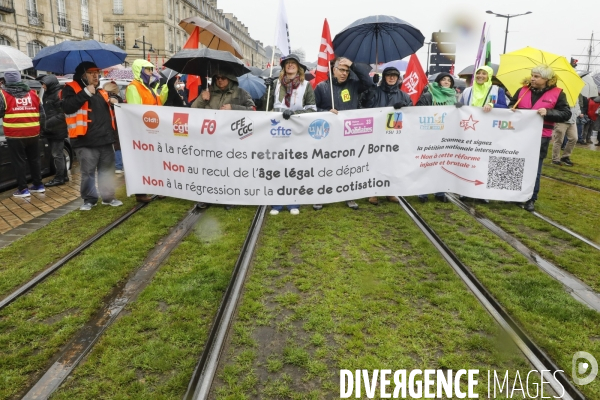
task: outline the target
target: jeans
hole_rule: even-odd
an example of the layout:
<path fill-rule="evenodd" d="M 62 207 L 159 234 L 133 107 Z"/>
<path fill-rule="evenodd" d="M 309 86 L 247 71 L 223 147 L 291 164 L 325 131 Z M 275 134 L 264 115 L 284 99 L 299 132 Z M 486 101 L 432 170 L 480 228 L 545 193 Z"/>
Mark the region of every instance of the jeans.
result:
<path fill-rule="evenodd" d="M 113 146 L 109 145 L 94 147 L 85 147 L 75 148 L 74 150 L 80 162 L 81 178 L 80 194 L 85 203 L 97 204 L 99 198 L 98 193 L 104 202 L 111 202 L 115 197 L 115 185 L 114 174 L 115 158 Z M 98 192 L 96 189 L 96 171 L 98 174 Z"/>
<path fill-rule="evenodd" d="M 42 185 L 40 152 L 39 145 L 39 136 L 19 139 L 11 138 L 6 138 L 11 160 L 19 190 L 23 190 L 28 188 L 26 174 L 28 165 L 33 185 L 37 186 Z"/>
<path fill-rule="evenodd" d="M 271 208 L 278 211 L 282 211 L 283 210 L 283 206 L 279 205 L 273 205 L 275 206 L 271 206 Z M 297 209 L 299 208 L 299 205 L 288 205 L 286 206 L 288 210 Z"/>
<path fill-rule="evenodd" d="M 48 139 L 48 141 L 52 157 L 54 168 L 55 166 L 55 180 L 64 182 L 66 177 L 67 177 L 66 160 L 63 150 L 64 148 L 64 139 L 56 140 L 52 139 Z"/>
<path fill-rule="evenodd" d="M 595 122 L 590 120 L 584 125 L 582 135 L 582 140 L 585 141 L 591 141 L 592 132 L 594 123 Z"/>
<path fill-rule="evenodd" d="M 583 139 L 583 130 L 584 124 L 579 124 L 578 122 L 577 127 L 578 139 L 578 143 L 579 142 L 585 141 Z"/>
<path fill-rule="evenodd" d="M 445 192 L 437 192 L 433 195 L 436 197 L 441 197 L 445 196 Z M 423 195 L 418 195 L 418 198 L 423 199 L 429 198 L 427 194 L 421 194 Z"/>
<path fill-rule="evenodd" d="M 115 150 L 115 169 L 118 170 L 123 170 L 123 162 L 121 150 Z"/>

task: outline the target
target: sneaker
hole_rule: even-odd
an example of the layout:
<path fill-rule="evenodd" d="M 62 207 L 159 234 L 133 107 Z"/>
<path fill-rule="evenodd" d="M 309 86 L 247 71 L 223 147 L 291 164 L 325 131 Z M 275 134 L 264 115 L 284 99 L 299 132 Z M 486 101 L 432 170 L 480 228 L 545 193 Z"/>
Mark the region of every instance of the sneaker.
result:
<path fill-rule="evenodd" d="M 52 180 L 45 183 L 46 188 L 47 187 L 51 187 L 63 185 L 65 184 L 65 182 L 60 180 L 52 179 Z"/>
<path fill-rule="evenodd" d="M 426 196 L 418 196 L 418 198 L 421 203 L 425 203 L 428 202 L 428 196 L 424 195 Z"/>
<path fill-rule="evenodd" d="M 534 210 L 534 206 L 535 200 L 531 200 L 531 199 L 525 203 L 524 208 L 526 211 L 533 212 Z"/>
<path fill-rule="evenodd" d="M 88 203 L 86 202 L 81 206 L 79 210 L 84 211 L 88 211 L 92 209 L 96 204 Z"/>
<path fill-rule="evenodd" d="M 368 200 L 369 203 L 373 205 L 377 205 L 379 204 L 378 199 L 377 197 L 370 197 Z"/>
<path fill-rule="evenodd" d="M 45 188 L 43 184 L 39 184 L 41 185 L 32 185 L 29 189 L 30 192 L 35 193 L 43 193 L 45 192 Z"/>
<path fill-rule="evenodd" d="M 208 208 L 209 204 L 210 203 L 200 202 L 196 204 L 199 209 L 204 209 Z"/>
<path fill-rule="evenodd" d="M 399 203 L 399 201 L 398 197 L 394 196 L 388 196 L 388 201 L 395 203 Z"/>
<path fill-rule="evenodd" d="M 26 188 L 22 190 L 18 190 L 15 192 L 13 194 L 14 197 L 30 197 L 30 191 Z"/>
<path fill-rule="evenodd" d="M 312 206 L 315 211 L 320 210 L 324 207 L 323 206 L 322 204 L 313 204 L 313 206 Z"/>
<path fill-rule="evenodd" d="M 116 169 L 118 170 L 115 170 L 115 174 L 123 174 L 124 172 L 124 171 L 120 169 Z"/>
<path fill-rule="evenodd" d="M 271 209 L 270 211 L 270 215 L 278 215 L 279 213 L 279 211 L 275 209 Z"/>
<path fill-rule="evenodd" d="M 293 215 L 298 215 L 300 212 L 298 208 L 294 208 L 290 210 L 290 214 Z"/>
<path fill-rule="evenodd" d="M 346 203 L 348 207 L 354 210 L 357 210 L 358 208 L 358 204 L 354 201 L 347 201 Z"/>
<path fill-rule="evenodd" d="M 151 197 L 147 195 L 136 195 L 136 201 L 144 203 L 148 203 L 152 201 L 152 197 Z"/>
<path fill-rule="evenodd" d="M 440 201 L 447 204 L 448 200 L 445 194 L 444 195 L 438 196 L 434 196 L 436 200 Z"/>
<path fill-rule="evenodd" d="M 111 200 L 113 201 L 108 202 L 102 201 L 102 204 L 105 205 L 109 205 L 115 207 L 117 207 L 123 205 L 123 202 L 119 200 L 115 199 Z"/>
<path fill-rule="evenodd" d="M 559 160 L 565 165 L 568 166 L 572 166 L 574 165 L 570 159 L 569 157 L 564 157 Z"/>
<path fill-rule="evenodd" d="M 552 161 L 552 165 L 553 164 L 557 165 L 562 166 L 562 162 L 560 161 Z"/>

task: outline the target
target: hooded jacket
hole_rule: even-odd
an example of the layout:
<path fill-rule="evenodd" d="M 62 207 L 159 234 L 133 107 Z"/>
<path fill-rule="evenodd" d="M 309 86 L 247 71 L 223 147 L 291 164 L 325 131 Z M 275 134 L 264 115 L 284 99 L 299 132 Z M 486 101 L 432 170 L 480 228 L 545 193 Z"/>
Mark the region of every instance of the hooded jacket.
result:
<path fill-rule="evenodd" d="M 337 78 L 333 77 L 333 91 L 335 107 L 332 107 L 331 98 L 330 81 L 331 77 L 327 80 L 319 83 L 315 89 L 315 94 L 317 111 L 329 111 L 334 108 L 339 111 L 356 109 L 359 108 L 359 102 L 361 93 L 374 86 L 372 79 L 369 74 L 371 68 L 367 65 L 363 64 L 352 63 L 348 77 L 343 83 L 338 82 Z M 342 95 L 349 100 L 343 101 Z"/>
<path fill-rule="evenodd" d="M 227 77 L 229 83 L 227 87 L 223 89 L 219 89 L 216 85 L 216 74 L 212 78 L 212 83 L 209 88 L 210 100 L 208 101 L 203 100 L 200 94 L 192 104 L 190 108 L 197 108 L 212 109 L 219 110 L 223 105 L 230 104 L 233 111 L 234 110 L 255 110 L 255 105 L 249 93 L 239 87 L 237 79 L 233 74 L 225 73 L 221 72 L 221 75 Z"/>
<path fill-rule="evenodd" d="M 62 107 L 65 114 L 75 114 L 87 101 L 91 110 L 88 114 L 88 121 L 87 132 L 85 135 L 69 139 L 73 148 L 84 147 L 96 147 L 111 144 L 114 142 L 115 133 L 112 124 L 112 118 L 109 106 L 100 92 L 104 90 L 96 86 L 96 94 L 89 94 L 85 89 L 87 85 L 82 81 L 86 68 L 95 67 L 95 64 L 88 62 L 83 62 L 77 67 L 73 78 L 73 82 L 79 85 L 82 90 L 77 93 L 68 85 L 62 89 Z"/>
<path fill-rule="evenodd" d="M 413 104 L 410 96 L 406 93 L 400 90 L 401 81 L 399 70 L 393 67 L 387 67 L 382 74 L 382 78 L 377 87 L 370 88 L 366 100 L 364 104 L 364 108 L 374 108 L 394 106 L 396 104 L 400 104 L 401 107 L 412 106 Z M 393 72 L 397 72 L 399 78 L 397 83 L 392 86 L 388 85 L 386 81 L 386 76 Z"/>
<path fill-rule="evenodd" d="M 489 104 L 496 108 L 507 108 L 506 97 L 504 89 L 492 84 L 493 69 L 486 65 L 478 67 L 478 71 L 482 69 L 486 71 L 488 75 L 488 79 L 486 83 L 490 86 L 483 104 L 473 104 L 472 92 L 474 87 L 477 85 L 482 86 L 474 82 L 472 87 L 466 88 L 461 96 L 460 101 L 462 104 L 480 107 Z"/>
<path fill-rule="evenodd" d="M 144 104 L 142 96 L 144 93 L 140 93 L 139 89 L 147 92 L 145 94 L 149 94 L 156 98 L 160 103 L 160 106 L 166 102 L 168 95 L 168 89 L 166 85 L 162 85 L 160 95 L 157 90 L 159 83 L 158 81 L 152 83 L 150 87 L 144 83 L 141 75 L 143 68 L 148 67 L 155 68 L 151 62 L 141 59 L 136 59 L 132 64 L 132 70 L 136 84 L 132 83 L 127 86 L 126 93 L 126 100 L 128 104 Z"/>
<path fill-rule="evenodd" d="M 45 124 L 42 128 L 42 135 L 52 140 L 62 140 L 68 137 L 67 124 L 65 119 L 65 115 L 62 109 L 62 100 L 58 97 L 62 87 L 55 75 L 46 75 L 38 79 L 43 84 L 47 86 L 42 99 L 42 102 L 46 116 Z"/>
<path fill-rule="evenodd" d="M 432 93 L 429 92 L 429 85 L 426 85 L 416 105 L 419 106 L 430 106 L 434 105 L 433 102 L 433 98 Z M 450 88 L 454 88 L 455 82 L 453 77 L 450 73 L 440 72 L 436 77 L 434 81 L 439 84 L 444 77 L 449 77 L 451 81 L 451 84 Z"/>

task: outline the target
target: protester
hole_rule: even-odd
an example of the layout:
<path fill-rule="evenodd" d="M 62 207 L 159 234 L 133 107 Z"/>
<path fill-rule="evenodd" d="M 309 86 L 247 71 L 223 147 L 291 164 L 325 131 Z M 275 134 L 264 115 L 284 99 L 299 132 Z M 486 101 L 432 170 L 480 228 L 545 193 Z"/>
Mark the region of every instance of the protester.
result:
<path fill-rule="evenodd" d="M 111 81 L 104 84 L 103 88 L 108 94 L 111 101 L 111 107 L 114 111 L 114 104 L 124 103 L 124 101 L 120 95 L 120 88 L 115 82 Z M 118 126 L 116 126 L 115 133 L 115 141 L 113 145 L 115 152 L 115 173 L 120 174 L 124 173 L 123 161 L 119 137 L 118 132 Z"/>
<path fill-rule="evenodd" d="M 315 89 L 315 95 L 317 111 L 330 111 L 336 114 L 340 111 L 358 109 L 361 94 L 373 86 L 373 81 L 369 74 L 370 66 L 366 65 L 358 65 L 345 57 L 341 57 L 335 60 L 333 67 L 333 77 L 325 81 L 319 83 Z M 353 209 L 358 209 L 358 205 L 355 200 L 347 201 L 347 206 Z M 316 210 L 322 209 L 322 204 L 316 204 L 312 206 Z M 333 87 L 333 105 L 332 102 L 331 84 Z"/>
<path fill-rule="evenodd" d="M 225 70 L 217 72 L 212 78 L 212 83 L 207 90 L 203 90 L 192 104 L 191 108 L 198 108 L 220 110 L 255 110 L 255 105 L 251 98 L 250 94 L 243 89 L 239 87 L 237 79 L 235 75 Z M 208 207 L 208 203 L 200 202 L 198 208 L 204 208 Z M 226 205 L 225 207 L 228 211 L 234 205 Z"/>
<path fill-rule="evenodd" d="M 116 126 L 115 119 L 108 93 L 99 87 L 100 70 L 95 63 L 86 61 L 79 64 L 76 69 L 72 82 L 67 82 L 62 90 L 63 108 L 66 118 L 68 132 L 72 146 L 80 163 L 81 177 L 80 193 L 84 203 L 79 210 L 88 211 L 97 204 L 99 191 L 102 200 L 102 204 L 120 207 L 123 203 L 115 198 L 115 189 L 114 172 L 115 158 L 113 146 Z M 96 172 L 98 174 L 98 192 L 96 187 Z"/>
<path fill-rule="evenodd" d="M 542 64 L 535 67 L 531 70 L 531 78 L 524 81 L 523 86 L 517 90 L 509 106 L 514 110 L 515 108 L 537 110 L 537 113 L 544 119 L 543 123 L 542 134 L 536 181 L 532 197 L 524 205 L 525 210 L 533 212 L 535 208 L 534 204 L 537 199 L 540 188 L 541 173 L 544 159 L 547 156 L 549 144 L 555 123 L 568 120 L 571 116 L 571 111 L 565 95 L 561 88 L 556 87 L 557 77 L 555 73 L 551 67 Z"/>
<path fill-rule="evenodd" d="M 168 93 L 166 101 L 164 104 L 165 106 L 182 107 L 186 107 L 186 105 L 183 98 L 182 93 L 180 89 L 183 84 L 179 82 L 179 75 L 175 75 L 170 78 L 167 82 Z"/>
<path fill-rule="evenodd" d="M 55 75 L 45 75 L 38 78 L 44 90 L 42 102 L 45 115 L 45 123 L 41 130 L 42 136 L 46 138 L 49 146 L 53 164 L 55 168 L 55 177 L 44 185 L 48 187 L 63 185 L 69 180 L 64 151 L 64 141 L 68 136 L 66 121 L 59 96 L 61 90 L 61 86 Z"/>
<path fill-rule="evenodd" d="M 19 71 L 13 69 L 5 70 L 4 76 L 5 82 L 4 87 L 0 92 L 0 116 L 3 120 L 4 133 L 17 183 L 17 191 L 12 194 L 16 197 L 30 197 L 30 192 L 39 193 L 45 193 L 45 188 L 42 182 L 39 144 L 40 126 L 44 124 L 43 111 L 40 106 L 40 100 L 35 91 L 31 89 L 27 84 L 21 81 L 21 75 Z M 32 186 L 28 188 L 25 169 L 29 166 L 32 182 Z M 18 102 L 17 99 L 25 99 Z"/>
<path fill-rule="evenodd" d="M 454 87 L 455 82 L 451 74 L 443 72 L 441 72 L 435 78 L 434 82 L 428 84 L 418 101 L 416 106 L 427 106 L 454 105 L 461 108 L 462 104 L 456 100 L 456 93 Z M 434 194 L 435 199 L 446 203 L 448 200 L 444 192 L 438 192 Z M 423 194 L 417 196 L 422 203 L 428 202 L 428 194 Z"/>
<path fill-rule="evenodd" d="M 275 84 L 272 78 L 265 79 L 265 84 L 270 91 L 270 95 L 268 98 L 269 90 L 263 96 L 262 101 L 266 110 L 267 104 L 272 111 L 282 111 L 284 119 L 288 120 L 292 115 L 312 112 L 316 111 L 316 104 L 314 92 L 309 82 L 305 80 L 305 76 L 306 66 L 300 63 L 299 57 L 293 54 L 291 54 L 281 60 L 281 72 Z M 299 214 L 299 205 L 287 205 L 290 214 L 295 215 Z M 280 205 L 274 205 L 269 213 L 276 216 L 284 207 Z"/>
<path fill-rule="evenodd" d="M 569 120 L 565 122 L 556 122 L 553 131 L 553 140 L 552 163 L 558 165 L 573 166 L 570 156 L 574 148 L 578 138 L 576 125 L 577 119 L 581 113 L 579 102 L 576 102 L 575 106 L 571 108 L 571 116 Z M 562 145 L 566 135 L 567 142 L 561 159 L 560 156 Z"/>
<path fill-rule="evenodd" d="M 589 119 L 583 127 L 582 138 L 581 137 L 582 143 L 580 144 L 588 144 L 589 139 L 589 143 L 593 143 L 591 140 L 592 131 L 594 126 L 597 125 L 598 117 L 598 112 L 600 109 L 600 91 L 598 96 L 593 98 L 589 98 L 588 102 L 587 115 Z M 600 135 L 597 136 L 598 143 L 596 143 L 596 146 L 600 146 Z"/>
<path fill-rule="evenodd" d="M 489 112 L 493 108 L 507 108 L 506 99 L 506 95 L 504 89 L 496 85 L 492 84 L 493 69 L 490 67 L 485 65 L 478 68 L 475 75 L 475 81 L 472 87 L 466 88 L 462 94 L 460 100 L 462 104 L 477 107 L 482 107 L 484 112 Z"/>
<path fill-rule="evenodd" d="M 378 85 L 369 89 L 363 104 L 363 108 L 371 108 L 388 107 L 393 106 L 396 110 L 413 105 L 411 98 L 408 94 L 400 90 L 400 86 L 402 83 L 401 75 L 398 69 L 394 67 L 386 67 L 382 73 L 382 79 Z M 378 197 L 374 196 L 368 199 L 369 203 L 375 205 L 379 205 Z M 388 200 L 396 203 L 400 200 L 395 196 L 387 196 Z"/>
<path fill-rule="evenodd" d="M 132 64 L 132 71 L 135 79 L 127 86 L 126 93 L 126 99 L 128 104 L 138 104 L 160 106 L 164 104 L 168 96 L 168 90 L 164 84 L 163 89 L 159 94 L 157 89 L 160 83 L 158 78 L 154 73 L 154 65 L 149 61 L 141 59 L 136 59 Z M 137 201 L 145 203 L 152 201 L 152 197 L 145 194 L 135 194 Z M 164 196 L 159 196 L 159 198 L 164 198 Z"/>

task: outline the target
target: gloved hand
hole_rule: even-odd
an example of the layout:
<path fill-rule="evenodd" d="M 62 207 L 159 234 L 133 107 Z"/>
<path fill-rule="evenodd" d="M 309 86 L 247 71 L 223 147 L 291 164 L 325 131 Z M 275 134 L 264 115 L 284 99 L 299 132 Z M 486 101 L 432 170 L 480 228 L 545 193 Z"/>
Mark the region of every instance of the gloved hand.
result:
<path fill-rule="evenodd" d="M 379 83 L 380 79 L 380 75 L 378 74 L 374 74 L 372 78 L 374 84 L 377 85 Z"/>
<path fill-rule="evenodd" d="M 401 109 L 402 107 L 402 103 L 395 103 L 393 106 L 394 109 Z"/>
<path fill-rule="evenodd" d="M 264 82 L 266 87 L 273 87 L 274 82 L 273 78 L 269 77 L 267 78 L 265 78 Z"/>
<path fill-rule="evenodd" d="M 455 105 L 456 108 L 461 108 L 463 105 L 464 104 L 460 102 L 456 102 Z"/>
<path fill-rule="evenodd" d="M 289 120 L 289 118 L 295 113 L 291 110 L 287 109 L 283 111 L 283 117 L 285 120 Z"/>

